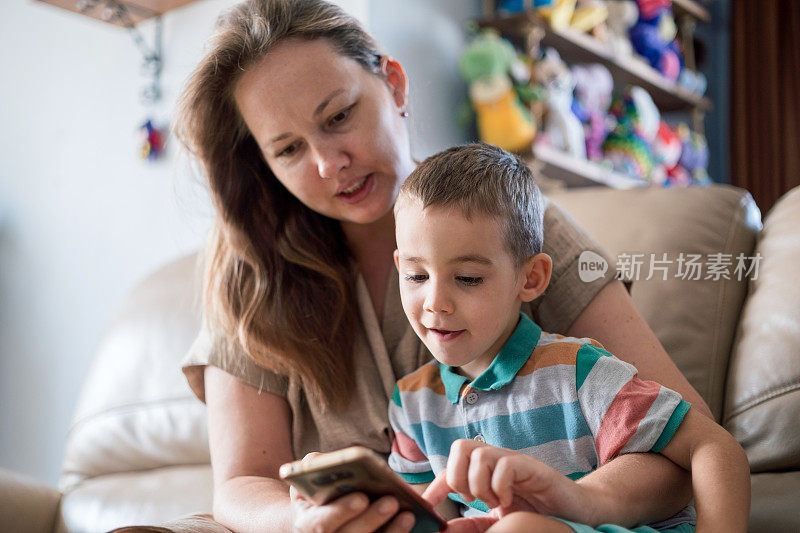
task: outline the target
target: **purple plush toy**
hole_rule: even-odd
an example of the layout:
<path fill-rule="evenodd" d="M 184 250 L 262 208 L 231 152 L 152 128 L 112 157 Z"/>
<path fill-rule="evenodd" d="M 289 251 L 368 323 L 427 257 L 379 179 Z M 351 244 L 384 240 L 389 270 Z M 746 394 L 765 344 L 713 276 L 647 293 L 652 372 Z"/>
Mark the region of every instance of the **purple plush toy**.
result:
<path fill-rule="evenodd" d="M 686 169 L 690 173 L 694 183 L 701 185 L 706 185 L 712 182 L 707 172 L 709 156 L 708 144 L 704 135 L 691 131 L 685 123 L 680 123 L 677 128 L 677 134 L 681 141 L 682 145 L 682 150 L 679 165 Z"/>

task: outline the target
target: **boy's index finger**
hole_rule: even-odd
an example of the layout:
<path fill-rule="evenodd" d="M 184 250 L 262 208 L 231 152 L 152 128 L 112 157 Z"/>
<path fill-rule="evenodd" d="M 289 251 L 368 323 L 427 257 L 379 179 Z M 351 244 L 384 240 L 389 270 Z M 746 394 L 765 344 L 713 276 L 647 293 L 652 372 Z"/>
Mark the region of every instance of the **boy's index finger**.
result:
<path fill-rule="evenodd" d="M 447 498 L 448 494 L 452 491 L 446 480 L 446 471 L 442 471 L 429 485 L 422 495 L 422 497 L 434 507 L 438 505 Z"/>

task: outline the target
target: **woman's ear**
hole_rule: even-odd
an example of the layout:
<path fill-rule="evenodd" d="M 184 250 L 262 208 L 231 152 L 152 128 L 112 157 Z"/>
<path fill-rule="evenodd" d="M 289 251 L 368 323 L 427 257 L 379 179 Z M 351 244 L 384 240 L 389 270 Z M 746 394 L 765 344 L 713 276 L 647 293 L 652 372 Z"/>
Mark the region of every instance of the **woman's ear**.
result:
<path fill-rule="evenodd" d="M 396 248 L 393 253 L 393 257 L 395 266 L 398 272 L 399 272 L 399 252 Z"/>
<path fill-rule="evenodd" d="M 401 108 L 406 106 L 408 94 L 408 79 L 401 64 L 393 57 L 386 55 L 381 56 L 380 67 L 381 72 L 389 86 L 394 100 L 397 106 Z"/>
<path fill-rule="evenodd" d="M 525 302 L 529 302 L 540 296 L 546 289 L 549 283 L 552 271 L 552 260 L 548 254 L 540 253 L 526 260 L 522 268 L 525 279 L 519 294 L 521 300 Z"/>

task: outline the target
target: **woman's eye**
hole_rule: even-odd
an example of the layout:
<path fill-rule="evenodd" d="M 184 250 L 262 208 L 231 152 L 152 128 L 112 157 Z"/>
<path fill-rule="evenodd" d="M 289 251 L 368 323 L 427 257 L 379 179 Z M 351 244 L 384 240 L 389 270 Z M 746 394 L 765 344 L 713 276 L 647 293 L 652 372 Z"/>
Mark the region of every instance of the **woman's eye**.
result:
<path fill-rule="evenodd" d="M 407 281 L 415 283 L 419 283 L 424 281 L 427 280 L 428 276 L 427 275 L 419 274 L 408 274 L 410 275 L 406 275 L 404 279 Z"/>
<path fill-rule="evenodd" d="M 457 276 L 456 279 L 460 282 L 466 285 L 472 286 L 481 284 L 483 281 L 483 277 Z"/>
<path fill-rule="evenodd" d="M 350 106 L 341 111 L 333 116 L 329 121 L 329 125 L 334 126 L 338 125 L 346 121 L 353 107 L 354 106 Z"/>
<path fill-rule="evenodd" d="M 290 156 L 296 152 L 299 147 L 299 143 L 296 142 L 289 145 L 279 152 L 277 153 L 277 157 Z"/>

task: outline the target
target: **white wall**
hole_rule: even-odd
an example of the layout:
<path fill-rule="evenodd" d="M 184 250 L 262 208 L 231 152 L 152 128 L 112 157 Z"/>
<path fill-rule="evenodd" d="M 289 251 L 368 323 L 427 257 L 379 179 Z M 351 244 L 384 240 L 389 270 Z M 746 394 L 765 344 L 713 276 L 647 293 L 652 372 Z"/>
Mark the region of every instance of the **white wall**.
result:
<path fill-rule="evenodd" d="M 415 157 L 422 159 L 442 149 L 467 140 L 464 131 L 456 123 L 457 112 L 460 104 L 467 101 L 467 89 L 458 72 L 458 59 L 466 44 L 467 36 L 464 30 L 464 22 L 481 14 L 481 2 L 477 0 L 406 0 L 402 1 L 372 0 L 370 4 L 370 30 L 381 45 L 384 52 L 396 57 L 404 66 L 410 79 L 410 105 L 409 110 L 413 127 L 412 142 Z"/>
<path fill-rule="evenodd" d="M 139 160 L 136 129 L 148 112 L 138 99 L 145 81 L 140 72 L 141 56 L 125 30 L 36 2 L 18 0 L 0 5 L 0 288 L 0 465 L 56 484 L 65 438 L 80 386 L 102 332 L 129 289 L 154 268 L 200 247 L 211 220 L 211 208 L 198 176 L 192 176 L 172 141 L 165 160 L 152 165 Z M 454 110 L 463 94 L 453 63 L 462 45 L 461 20 L 478 13 L 478 1 L 444 0 L 401 2 L 386 0 L 340 0 L 340 4 L 366 22 L 385 49 L 402 60 L 411 76 L 416 154 L 420 158 L 464 138 L 453 123 Z M 168 14 L 164 19 L 164 99 L 155 116 L 165 121 L 188 73 L 199 58 L 218 12 L 235 0 L 203 0 Z M 141 31 L 152 43 L 152 25 L 144 23 Z"/>

